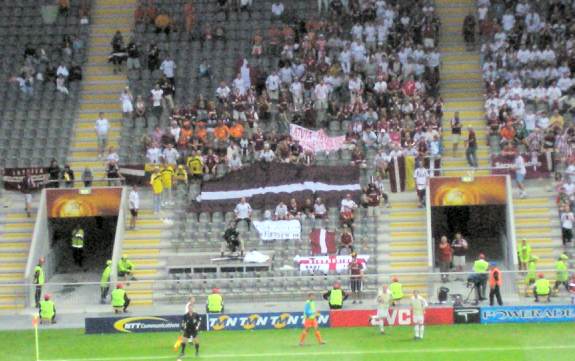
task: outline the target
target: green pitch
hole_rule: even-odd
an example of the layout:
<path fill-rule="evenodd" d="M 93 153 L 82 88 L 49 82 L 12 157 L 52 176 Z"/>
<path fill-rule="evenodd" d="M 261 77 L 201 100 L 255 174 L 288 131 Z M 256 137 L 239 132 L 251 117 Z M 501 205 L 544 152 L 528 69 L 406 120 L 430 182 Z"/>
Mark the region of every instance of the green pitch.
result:
<path fill-rule="evenodd" d="M 462 361 L 520 361 L 525 360 L 542 361 L 547 360 L 560 361 L 575 360 L 575 323 L 558 324 L 426 326 L 424 341 L 413 341 L 412 327 L 388 327 L 386 336 L 379 335 L 375 328 L 353 328 L 321 329 L 322 335 L 328 344 L 321 346 L 316 344 L 313 334 L 309 335 L 304 347 L 297 346 L 300 330 L 230 331 L 201 333 L 201 353 L 199 359 L 220 360 L 269 360 L 278 361 L 321 360 L 378 361 L 382 360 L 405 361 L 421 360 Z M 40 360 L 83 361 L 139 361 L 176 360 L 177 355 L 172 349 L 177 333 L 84 335 L 82 330 L 54 330 L 40 329 Z M 35 361 L 34 331 L 0 332 L 1 361 Z M 185 360 L 194 360 L 193 348 L 189 347 Z"/>

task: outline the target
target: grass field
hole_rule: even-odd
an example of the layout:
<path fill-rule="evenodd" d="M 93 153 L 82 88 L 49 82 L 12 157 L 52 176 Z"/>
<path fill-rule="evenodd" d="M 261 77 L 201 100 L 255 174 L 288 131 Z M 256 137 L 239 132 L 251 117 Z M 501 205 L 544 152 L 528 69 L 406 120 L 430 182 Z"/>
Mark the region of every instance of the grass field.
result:
<path fill-rule="evenodd" d="M 389 327 L 385 336 L 379 335 L 375 328 L 352 328 L 322 329 L 322 335 L 328 344 L 319 346 L 311 334 L 305 347 L 297 346 L 299 330 L 274 330 L 205 332 L 201 334 L 201 356 L 197 359 L 221 360 L 291 360 L 377 361 L 381 360 L 406 361 L 418 360 L 465 361 L 511 361 L 534 360 L 571 361 L 575 359 L 575 323 L 556 324 L 427 326 L 424 341 L 412 341 L 412 327 Z M 177 355 L 171 348 L 178 334 L 173 333 L 84 335 L 82 330 L 50 330 L 40 329 L 40 360 L 51 361 L 137 361 L 176 360 Z M 35 361 L 34 331 L 15 331 L 11 332 L 0 332 L 1 361 Z M 187 360 L 196 359 L 190 349 Z"/>

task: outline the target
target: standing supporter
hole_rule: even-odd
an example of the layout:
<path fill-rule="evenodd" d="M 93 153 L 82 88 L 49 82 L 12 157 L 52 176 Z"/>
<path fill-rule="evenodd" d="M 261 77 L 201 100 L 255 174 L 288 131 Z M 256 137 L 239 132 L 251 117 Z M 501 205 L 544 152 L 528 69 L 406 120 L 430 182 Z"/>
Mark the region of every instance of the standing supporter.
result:
<path fill-rule="evenodd" d="M 99 159 L 103 157 L 104 151 L 106 149 L 108 141 L 109 125 L 108 119 L 105 118 L 103 112 L 100 112 L 97 120 L 95 126 L 96 133 L 98 146 L 98 157 Z"/>
<path fill-rule="evenodd" d="M 247 222 L 248 232 L 251 228 L 251 223 L 252 209 L 250 205 L 243 196 L 240 201 L 236 206 L 234 210 L 235 216 L 236 217 L 235 222 L 235 227 L 241 221 Z"/>
<path fill-rule="evenodd" d="M 457 232 L 455 238 L 452 243 L 451 246 L 453 250 L 453 264 L 457 272 L 463 272 L 466 262 L 466 256 L 468 249 L 468 244 L 466 240 L 462 237 L 461 233 Z M 461 274 L 456 275 L 456 280 L 462 280 Z"/>
<path fill-rule="evenodd" d="M 130 229 L 135 229 L 137 220 L 140 201 L 138 190 L 137 186 L 134 185 L 131 190 L 129 194 L 129 208 L 131 216 L 130 223 Z"/>
<path fill-rule="evenodd" d="M 438 259 L 442 282 L 446 282 L 450 280 L 448 274 L 452 260 L 453 252 L 451 245 L 450 245 L 446 236 L 442 236 L 438 248 Z"/>
<path fill-rule="evenodd" d="M 160 212 L 161 208 L 161 199 L 163 191 L 163 182 L 159 167 L 156 167 L 153 172 L 151 176 L 150 183 L 152 187 L 153 197 L 153 210 L 156 214 Z"/>

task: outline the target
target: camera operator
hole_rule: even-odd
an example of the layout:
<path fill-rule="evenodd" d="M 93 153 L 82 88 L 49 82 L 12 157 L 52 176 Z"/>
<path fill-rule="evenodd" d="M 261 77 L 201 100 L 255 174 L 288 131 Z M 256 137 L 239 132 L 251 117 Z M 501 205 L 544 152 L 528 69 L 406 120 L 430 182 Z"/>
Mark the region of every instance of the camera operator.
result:
<path fill-rule="evenodd" d="M 221 256 L 223 257 L 225 253 L 226 248 L 229 250 L 232 256 L 239 250 L 242 258 L 244 254 L 244 247 L 242 242 L 239 237 L 239 233 L 236 228 L 235 222 L 230 222 L 228 227 L 225 231 L 223 236 L 224 240 L 221 245 Z"/>
<path fill-rule="evenodd" d="M 478 301 L 482 301 L 486 299 L 485 296 L 486 285 L 488 276 L 487 272 L 489 268 L 489 265 L 485 258 L 484 254 L 480 253 L 478 259 L 474 262 L 473 266 L 473 270 L 474 274 L 473 277 L 475 281 L 476 291 Z"/>

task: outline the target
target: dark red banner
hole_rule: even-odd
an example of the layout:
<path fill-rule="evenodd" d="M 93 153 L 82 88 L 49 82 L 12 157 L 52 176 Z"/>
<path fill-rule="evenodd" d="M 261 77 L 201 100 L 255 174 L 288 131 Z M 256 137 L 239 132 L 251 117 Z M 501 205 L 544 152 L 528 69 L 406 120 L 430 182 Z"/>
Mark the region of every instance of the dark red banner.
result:
<path fill-rule="evenodd" d="M 376 314 L 376 310 L 335 310 L 330 312 L 330 327 L 366 327 L 371 326 L 370 319 Z M 452 307 L 431 307 L 426 309 L 425 314 L 425 324 L 430 325 L 438 325 L 453 324 L 453 311 Z M 411 309 L 406 307 L 395 307 L 389 309 L 388 315 L 385 319 L 385 324 L 393 326 L 407 325 L 411 325 Z"/>
<path fill-rule="evenodd" d="M 544 178 L 549 177 L 553 169 L 553 153 L 547 153 L 540 154 L 535 158 L 528 154 L 521 154 L 525 161 L 526 171 L 525 179 Z M 509 174 L 514 175 L 514 169 L 513 169 L 515 157 L 514 155 L 507 156 L 503 155 L 499 155 L 497 156 L 492 156 L 492 174 Z"/>
<path fill-rule="evenodd" d="M 37 191 L 44 187 L 44 183 L 49 179 L 48 169 L 44 167 L 30 167 L 26 168 L 8 168 L 4 169 L 3 180 L 4 188 L 8 190 L 17 190 L 24 177 L 27 172 L 30 172 L 32 178 L 37 185 Z"/>

